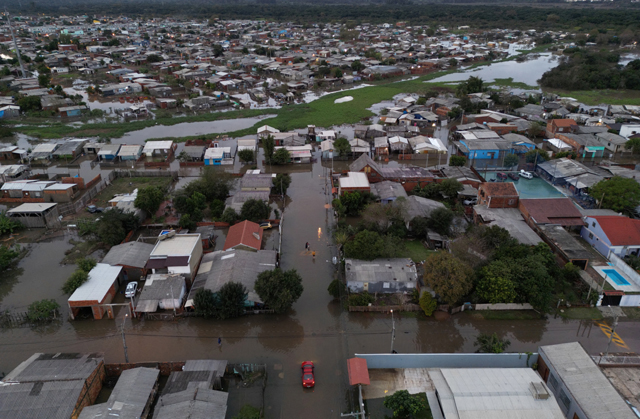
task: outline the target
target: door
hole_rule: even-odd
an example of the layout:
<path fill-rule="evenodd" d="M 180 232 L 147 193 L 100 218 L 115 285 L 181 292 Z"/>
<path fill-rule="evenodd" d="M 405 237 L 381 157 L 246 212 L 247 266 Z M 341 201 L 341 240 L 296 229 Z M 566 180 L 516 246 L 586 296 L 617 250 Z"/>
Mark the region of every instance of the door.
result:
<path fill-rule="evenodd" d="M 604 293 L 604 294 L 601 305 L 604 306 L 608 305 L 615 306 L 619 306 L 621 301 L 622 295 L 617 293 L 612 295 L 607 293 Z"/>

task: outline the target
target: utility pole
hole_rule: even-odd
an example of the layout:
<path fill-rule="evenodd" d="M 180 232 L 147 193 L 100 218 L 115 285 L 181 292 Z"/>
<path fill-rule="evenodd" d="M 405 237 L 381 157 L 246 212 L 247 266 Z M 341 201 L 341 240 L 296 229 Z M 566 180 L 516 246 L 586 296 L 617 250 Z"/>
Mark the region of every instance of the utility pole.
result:
<path fill-rule="evenodd" d="M 607 357 L 609 353 L 609 349 L 615 333 L 616 328 L 618 324 L 618 315 L 615 315 L 613 324 L 606 351 L 604 357 Z M 600 360 L 601 361 L 603 357 L 601 357 Z M 610 304 L 608 307 L 611 308 Z"/>
<path fill-rule="evenodd" d="M 7 16 L 8 21 L 8 25 L 13 39 L 15 50 L 16 48 L 16 53 L 20 67 L 22 75 L 22 78 L 26 78 L 26 74 L 24 68 L 20 53 L 18 46 L 17 40 L 15 36 L 11 22 L 11 18 L 6 8 L 5 7 L 5 12 Z"/>
<path fill-rule="evenodd" d="M 391 351 L 392 355 L 394 353 L 394 349 L 395 331 L 395 324 L 393 314 L 393 310 L 391 310 L 392 320 L 392 327 L 391 346 Z"/>
<path fill-rule="evenodd" d="M 127 346 L 126 342 L 124 329 L 126 321 L 127 317 L 128 319 L 128 314 L 125 314 L 125 317 L 124 317 L 121 329 L 121 333 L 123 342 L 123 346 L 125 358 L 125 362 L 128 363 L 129 363 L 128 353 L 127 350 Z"/>
<path fill-rule="evenodd" d="M 176 317 L 176 313 L 175 302 L 173 291 L 172 284 L 170 287 L 171 292 L 172 304 L 174 315 L 174 317 Z"/>

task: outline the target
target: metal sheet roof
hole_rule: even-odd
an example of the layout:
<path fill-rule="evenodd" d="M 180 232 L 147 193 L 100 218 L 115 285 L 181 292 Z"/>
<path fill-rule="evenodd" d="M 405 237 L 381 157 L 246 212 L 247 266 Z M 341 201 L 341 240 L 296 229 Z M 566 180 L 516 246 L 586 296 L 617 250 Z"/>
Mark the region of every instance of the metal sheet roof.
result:
<path fill-rule="evenodd" d="M 46 211 L 56 206 L 56 203 L 26 203 L 14 208 L 7 211 L 8 214 L 31 213 L 41 213 Z"/>
<path fill-rule="evenodd" d="M 349 379 L 349 384 L 352 385 L 362 384 L 369 385 L 370 383 L 367 364 L 366 359 L 360 358 L 352 358 L 347 360 L 348 373 Z"/>
<path fill-rule="evenodd" d="M 118 276 L 123 268 L 119 266 L 112 266 L 102 263 L 98 263 L 89 273 L 89 279 L 83 284 L 69 297 L 68 301 L 93 301 L 102 302 L 113 284 L 117 281 Z"/>

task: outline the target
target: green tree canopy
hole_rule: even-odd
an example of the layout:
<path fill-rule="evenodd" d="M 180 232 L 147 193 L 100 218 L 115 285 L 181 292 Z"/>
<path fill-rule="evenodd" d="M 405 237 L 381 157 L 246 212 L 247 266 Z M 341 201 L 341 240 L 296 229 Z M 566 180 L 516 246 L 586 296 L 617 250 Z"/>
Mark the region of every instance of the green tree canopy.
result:
<path fill-rule="evenodd" d="M 202 288 L 197 291 L 195 295 L 194 300 L 195 312 L 200 315 L 204 316 L 206 318 L 211 318 L 216 317 L 217 313 L 217 299 L 215 295 L 212 291 L 208 289 Z"/>
<path fill-rule="evenodd" d="M 618 212 L 624 212 L 631 215 L 640 204 L 640 184 L 634 179 L 628 178 L 624 178 L 620 176 L 614 176 L 614 177 L 600 181 L 590 188 L 590 195 L 601 203 L 601 207 L 609 209 Z"/>
<path fill-rule="evenodd" d="M 472 76 L 468 79 L 460 83 L 457 88 L 457 92 L 458 97 L 462 97 L 474 93 L 479 93 L 485 91 L 483 80 L 478 77 Z"/>
<path fill-rule="evenodd" d="M 223 285 L 217 293 L 219 304 L 217 317 L 222 320 L 232 318 L 238 317 L 244 314 L 245 302 L 248 294 L 244 285 L 236 282 L 228 282 Z"/>
<path fill-rule="evenodd" d="M 18 106 L 20 106 L 21 110 L 25 112 L 33 111 L 37 111 L 42 109 L 41 102 L 41 98 L 38 96 L 27 96 L 20 98 L 17 102 Z"/>
<path fill-rule="evenodd" d="M 450 210 L 446 208 L 438 208 L 433 210 L 428 219 L 427 223 L 428 227 L 442 235 L 448 235 L 450 230 L 451 224 L 454 217 L 454 213 Z"/>
<path fill-rule="evenodd" d="M 393 395 L 385 396 L 383 405 L 393 411 L 393 418 L 404 418 L 415 415 L 426 407 L 423 400 L 411 395 L 407 390 L 398 390 Z"/>
<path fill-rule="evenodd" d="M 19 256 L 21 252 L 17 251 L 18 247 L 13 248 L 5 245 L 0 245 L 0 271 L 3 271 L 10 267 Z"/>
<path fill-rule="evenodd" d="M 272 182 L 273 184 L 272 193 L 277 194 L 286 194 L 289 187 L 291 183 L 291 176 L 287 173 L 278 173 Z"/>
<path fill-rule="evenodd" d="M 640 154 L 640 138 L 630 138 L 625 144 L 625 149 L 630 150 L 632 150 L 633 155 L 634 154 Z"/>
<path fill-rule="evenodd" d="M 255 161 L 255 154 L 253 150 L 245 149 L 238 151 L 238 156 L 241 161 L 246 162 L 251 162 Z"/>
<path fill-rule="evenodd" d="M 271 212 L 271 209 L 268 204 L 263 201 L 259 199 L 250 199 L 245 201 L 242 207 L 240 215 L 240 220 L 247 220 L 255 222 L 264 221 L 262 220 L 268 219 Z"/>
<path fill-rule="evenodd" d="M 347 257 L 365 260 L 372 260 L 381 256 L 385 246 L 383 238 L 376 232 L 364 230 L 355 235 L 354 239 L 347 242 L 344 247 L 345 255 Z"/>
<path fill-rule="evenodd" d="M 454 155 L 450 157 L 449 166 L 460 167 L 465 166 L 467 160 L 465 156 L 460 156 Z"/>
<path fill-rule="evenodd" d="M 535 148 L 525 153 L 525 159 L 527 163 L 540 163 L 549 160 L 549 156 L 547 151 Z"/>
<path fill-rule="evenodd" d="M 462 261 L 446 251 L 439 251 L 427 259 L 424 268 L 424 277 L 425 285 L 429 287 L 437 293 L 441 300 L 450 305 L 453 305 L 470 292 L 473 285 L 472 277 L 474 271 Z"/>
<path fill-rule="evenodd" d="M 63 286 L 62 289 L 65 294 L 71 295 L 78 288 L 88 280 L 88 273 L 82 270 L 78 269 L 69 277 Z"/>
<path fill-rule="evenodd" d="M 290 154 L 288 150 L 284 148 L 280 148 L 275 151 L 275 152 L 272 159 L 272 163 L 276 165 L 282 165 L 286 164 L 290 162 Z"/>
<path fill-rule="evenodd" d="M 351 146 L 349 142 L 346 138 L 341 137 L 334 141 L 334 149 L 337 153 L 336 154 L 341 156 L 345 156 L 351 153 Z"/>
<path fill-rule="evenodd" d="M 426 316 L 431 316 L 437 308 L 437 301 L 433 298 L 429 292 L 424 291 L 421 296 L 419 300 L 419 304 Z"/>
<path fill-rule="evenodd" d="M 53 318 L 56 314 L 60 306 L 55 300 L 51 299 L 45 299 L 38 301 L 36 301 L 29 305 L 27 312 L 27 318 L 32 322 L 36 322 L 40 321 L 49 320 Z"/>
<path fill-rule="evenodd" d="M 275 149 L 275 140 L 272 135 L 268 135 L 268 136 L 262 139 L 262 143 L 264 151 L 265 159 L 267 163 L 271 164 Z"/>
<path fill-rule="evenodd" d="M 238 220 L 238 215 L 234 209 L 230 207 L 229 207 L 224 210 L 224 211 L 220 219 L 220 221 L 230 224 L 232 224 L 236 221 Z"/>
<path fill-rule="evenodd" d="M 146 212 L 149 217 L 154 217 L 164 199 L 164 194 L 160 187 L 154 186 L 147 186 L 139 190 L 134 203 L 135 207 L 142 210 Z"/>
<path fill-rule="evenodd" d="M 519 161 L 519 157 L 515 154 L 510 153 L 510 154 L 505 155 L 504 162 L 504 166 L 507 167 L 512 167 L 518 165 Z"/>
<path fill-rule="evenodd" d="M 442 196 L 447 198 L 451 200 L 455 200 L 458 196 L 458 192 L 462 191 L 464 189 L 464 185 L 455 179 L 448 178 L 440 182 L 439 185 L 440 192 Z"/>
<path fill-rule="evenodd" d="M 273 270 L 261 272 L 258 276 L 254 288 L 257 294 L 266 305 L 277 313 L 283 313 L 289 309 L 299 298 L 303 291 L 302 279 L 295 269 L 283 271 L 279 268 Z"/>
<path fill-rule="evenodd" d="M 503 269 L 504 261 L 497 261 L 488 265 L 481 270 L 480 278 L 476 285 L 476 291 L 479 297 L 484 301 L 491 304 L 504 303 L 510 303 L 514 302 L 517 296 L 514 283 L 510 279 L 511 270 L 507 268 Z"/>
<path fill-rule="evenodd" d="M 229 194 L 232 179 L 230 174 L 225 173 L 221 173 L 210 166 L 205 166 L 202 176 L 198 179 L 191 182 L 184 187 L 184 194 L 188 197 L 192 197 L 195 191 L 205 196 L 207 202 L 211 202 L 215 199 L 225 201 Z"/>
<path fill-rule="evenodd" d="M 511 342 L 506 339 L 502 339 L 498 337 L 497 333 L 494 332 L 493 334 L 480 334 L 475 341 L 474 346 L 478 347 L 476 352 L 481 353 L 502 353 L 510 346 Z"/>

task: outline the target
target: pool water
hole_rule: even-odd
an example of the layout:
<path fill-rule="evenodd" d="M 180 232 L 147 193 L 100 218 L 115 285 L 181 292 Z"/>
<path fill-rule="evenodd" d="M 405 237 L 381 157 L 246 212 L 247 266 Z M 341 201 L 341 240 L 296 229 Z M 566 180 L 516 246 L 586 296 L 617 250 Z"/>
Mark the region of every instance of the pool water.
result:
<path fill-rule="evenodd" d="M 535 177 L 532 179 L 528 179 L 520 177 L 518 181 L 514 181 L 510 178 L 508 178 L 503 182 L 512 182 L 516 188 L 521 199 L 542 198 L 548 198 L 563 197 L 564 195 L 554 187 L 548 183 L 543 179 Z M 488 181 L 491 179 L 497 179 L 497 171 L 486 171 L 478 170 L 481 175 Z"/>
<path fill-rule="evenodd" d="M 626 285 L 630 285 L 630 283 L 615 270 L 613 269 L 603 269 L 602 272 L 604 273 L 616 283 L 616 284 L 621 286 Z"/>

